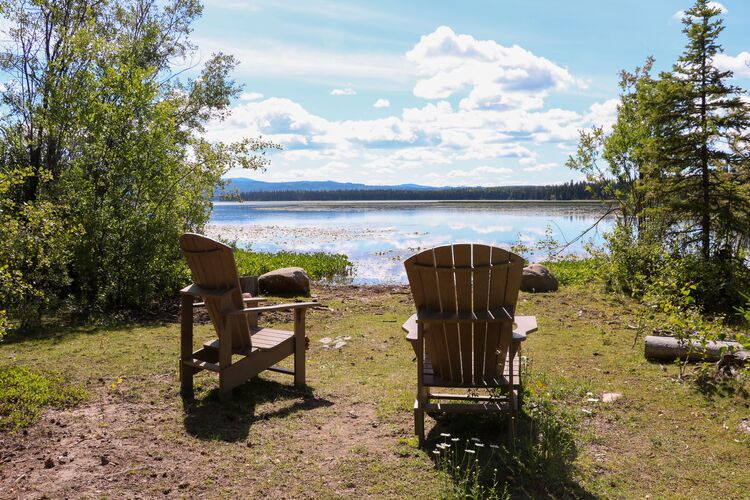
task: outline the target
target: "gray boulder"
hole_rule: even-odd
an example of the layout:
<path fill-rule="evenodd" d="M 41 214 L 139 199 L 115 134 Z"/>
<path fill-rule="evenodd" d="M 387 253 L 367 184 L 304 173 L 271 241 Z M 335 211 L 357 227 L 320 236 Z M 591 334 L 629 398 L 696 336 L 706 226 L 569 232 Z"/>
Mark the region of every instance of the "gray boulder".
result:
<path fill-rule="evenodd" d="M 290 267 L 273 270 L 258 277 L 258 285 L 261 292 L 275 294 L 302 294 L 307 295 L 310 291 L 310 281 L 304 269 L 299 267 Z"/>
<path fill-rule="evenodd" d="M 540 264 L 533 264 L 524 268 L 521 283 L 521 290 L 525 292 L 546 292 L 558 290 L 558 281 L 548 268 Z"/>

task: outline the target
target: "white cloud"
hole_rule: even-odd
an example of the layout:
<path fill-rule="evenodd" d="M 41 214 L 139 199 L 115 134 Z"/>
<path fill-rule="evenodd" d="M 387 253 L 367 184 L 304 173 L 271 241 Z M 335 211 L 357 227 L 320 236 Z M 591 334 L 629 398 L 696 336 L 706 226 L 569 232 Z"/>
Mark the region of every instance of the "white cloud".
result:
<path fill-rule="evenodd" d="M 395 110 L 380 118 L 331 120 L 310 112 L 300 103 L 284 98 L 273 98 L 239 101 L 228 119 L 209 123 L 206 135 L 209 140 L 229 141 L 260 135 L 284 146 L 284 151 L 272 155 L 272 167 L 263 177 L 269 180 L 334 178 L 341 181 L 354 181 L 380 184 L 410 182 L 434 185 L 501 185 L 527 183 L 535 176 L 521 173 L 553 170 L 560 151 L 571 151 L 578 139 L 578 131 L 595 123 L 603 125 L 614 121 L 617 99 L 596 103 L 583 113 L 565 109 L 543 107 L 549 92 L 583 85 L 566 70 L 517 46 L 506 48 L 491 40 L 481 41 L 443 27 L 421 39 L 408 54 L 421 76 L 414 88 L 416 94 L 420 85 L 435 91 L 434 96 L 443 95 L 442 87 L 459 105 L 438 98 L 419 106 Z M 347 83 L 347 87 L 334 87 L 333 95 L 347 95 L 360 87 L 359 83 Z M 509 164 L 520 166 L 515 179 L 510 168 L 490 165 L 510 158 Z M 552 158 L 540 153 L 541 145 L 553 145 Z M 342 75 L 333 85 L 354 81 L 348 75 Z M 444 87 L 435 83 L 447 74 Z M 459 74 L 472 69 L 479 71 L 468 76 Z"/>
<path fill-rule="evenodd" d="M 349 87 L 341 89 L 337 88 L 333 89 L 330 93 L 330 95 L 336 96 L 337 95 L 356 95 L 356 91 Z"/>
<path fill-rule="evenodd" d="M 197 44 L 205 54 L 220 52 L 232 54 L 241 62 L 235 71 L 235 75 L 256 77 L 260 75 L 300 79 L 312 83 L 339 84 L 342 80 L 354 83 L 360 88 L 399 89 L 413 80 L 414 72 L 403 56 L 368 52 L 348 52 L 332 51 L 300 45 L 257 40 L 251 46 L 222 43 L 214 39 L 196 39 Z"/>
<path fill-rule="evenodd" d="M 712 2 L 708 2 L 708 6 L 715 9 L 719 9 L 723 15 L 728 13 L 728 9 L 724 5 L 720 3 L 715 1 L 710 1 Z M 678 10 L 672 16 L 674 20 L 680 21 L 684 18 L 686 14 L 684 10 Z"/>
<path fill-rule="evenodd" d="M 617 113 L 620 100 L 616 98 L 613 98 L 600 103 L 595 103 L 590 106 L 590 111 L 586 116 L 586 120 L 591 122 L 596 125 L 608 129 L 613 126 L 617 119 Z"/>
<path fill-rule="evenodd" d="M 389 108 L 391 105 L 389 100 L 383 98 L 379 98 L 374 102 L 373 107 L 378 108 Z"/>
<path fill-rule="evenodd" d="M 728 70 L 733 72 L 736 77 L 750 78 L 750 52 L 744 51 L 734 56 L 730 56 L 726 54 L 718 54 L 714 57 L 713 61 L 717 68 L 725 71 Z"/>
<path fill-rule="evenodd" d="M 529 172 L 536 172 L 549 170 L 558 166 L 558 164 L 553 162 L 549 162 L 551 163 L 546 163 L 530 166 L 523 168 L 524 171 Z"/>
<path fill-rule="evenodd" d="M 261 93 L 255 92 L 243 92 L 239 97 L 240 102 L 241 101 L 254 101 L 262 98 L 265 96 Z"/>
<path fill-rule="evenodd" d="M 443 99 L 469 88 L 469 95 L 461 101 L 460 108 L 465 109 L 488 109 L 492 110 L 533 109 L 541 107 L 545 96 L 552 90 L 563 90 L 572 86 L 585 86 L 582 82 L 577 80 L 565 69 L 516 45 L 505 47 L 492 40 L 478 40 L 469 35 L 457 34 L 448 26 L 441 26 L 432 33 L 423 36 L 413 49 L 406 53 L 406 59 L 415 64 L 420 77 L 413 90 L 414 95 L 430 99 Z"/>

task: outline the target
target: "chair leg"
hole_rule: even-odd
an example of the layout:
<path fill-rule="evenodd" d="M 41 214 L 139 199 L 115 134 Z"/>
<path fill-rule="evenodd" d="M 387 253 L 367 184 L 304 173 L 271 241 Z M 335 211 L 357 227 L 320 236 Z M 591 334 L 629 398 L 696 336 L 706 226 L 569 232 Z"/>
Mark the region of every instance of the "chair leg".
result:
<path fill-rule="evenodd" d="M 425 439 L 424 430 L 424 411 L 423 407 L 420 402 L 419 399 L 415 399 L 414 406 L 415 433 L 418 439 L 419 446 L 422 447 L 424 444 Z"/>
<path fill-rule="evenodd" d="M 305 353 L 306 349 L 305 340 L 305 309 L 294 309 L 294 339 L 295 343 L 294 356 L 294 386 L 300 389 L 306 385 L 305 376 Z"/>
<path fill-rule="evenodd" d="M 190 295 L 182 295 L 181 302 L 181 333 L 180 350 L 179 373 L 181 385 L 181 394 L 185 397 L 193 397 L 193 377 L 195 370 L 191 367 L 185 365 L 182 360 L 188 358 L 192 358 L 193 338 L 193 297 Z"/>
<path fill-rule="evenodd" d="M 192 398 L 194 395 L 194 389 L 193 380 L 194 370 L 190 367 L 186 366 L 180 360 L 180 375 L 181 389 L 180 391 L 182 396 L 188 398 Z"/>

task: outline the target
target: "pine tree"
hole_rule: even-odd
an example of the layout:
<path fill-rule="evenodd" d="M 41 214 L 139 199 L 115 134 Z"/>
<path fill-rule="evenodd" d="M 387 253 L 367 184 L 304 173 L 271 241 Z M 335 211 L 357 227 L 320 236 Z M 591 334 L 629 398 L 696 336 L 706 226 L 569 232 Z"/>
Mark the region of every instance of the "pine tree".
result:
<path fill-rule="evenodd" d="M 703 259 L 736 257 L 747 248 L 750 235 L 750 167 L 748 163 L 750 138 L 750 106 L 742 98 L 743 90 L 728 83 L 733 72 L 721 70 L 714 65 L 714 57 L 723 51 L 717 39 L 724 28 L 720 9 L 712 6 L 707 0 L 698 0 L 682 19 L 688 41 L 683 52 L 671 72 L 663 73 L 650 99 L 650 118 L 653 134 L 648 143 L 652 161 L 646 178 L 647 188 L 660 207 L 660 216 L 669 221 L 670 236 L 686 249 L 698 248 Z"/>

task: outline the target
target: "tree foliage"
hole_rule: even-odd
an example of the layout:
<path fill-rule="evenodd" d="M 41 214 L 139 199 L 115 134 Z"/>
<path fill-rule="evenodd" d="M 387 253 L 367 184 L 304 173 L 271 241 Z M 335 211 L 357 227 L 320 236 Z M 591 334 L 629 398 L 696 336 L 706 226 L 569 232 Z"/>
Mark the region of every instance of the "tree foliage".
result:
<path fill-rule="evenodd" d="M 729 83 L 733 73 L 716 68 L 714 58 L 722 51 L 718 38 L 723 29 L 720 11 L 705 0 L 698 0 L 686 13 L 683 22 L 688 44 L 671 71 L 661 73 L 657 79 L 651 76 L 652 59 L 632 73 L 621 73 L 621 93 L 617 119 L 610 133 L 596 127 L 592 132 L 582 132 L 578 152 L 568 160 L 568 166 L 586 173 L 590 181 L 600 183 L 619 201 L 622 215 L 608 241 L 612 266 L 610 277 L 614 284 L 636 294 L 642 293 L 659 274 L 669 272 L 676 282 L 697 284 L 695 296 L 707 310 L 728 311 L 742 303 L 742 295 L 750 290 L 750 274 L 746 261 L 750 238 L 750 107 L 741 88 Z"/>
<path fill-rule="evenodd" d="M 252 138 L 234 144 L 210 143 L 201 136 L 208 121 L 226 117 L 231 99 L 241 90 L 229 76 L 237 61 L 222 53 L 212 55 L 200 69 L 190 68 L 198 77 L 180 81 L 174 68 L 185 67 L 197 48 L 190 42 L 191 25 L 203 10 L 197 0 L 138 0 L 89 2 L 85 0 L 3 1 L 0 7 L 9 26 L 0 59 L 0 68 L 7 77 L 1 97 L 6 112 L 0 119 L 0 186 L 2 190 L 2 236 L 18 236 L 0 246 L 0 261 L 7 263 L 0 304 L 16 321 L 27 322 L 31 317 L 13 297 L 27 297 L 29 293 L 42 294 L 36 318 L 53 297 L 71 297 L 73 306 L 82 311 L 142 308 L 173 294 L 186 275 L 176 240 L 183 231 L 200 231 L 209 217 L 213 190 L 228 167 L 262 168 L 267 162 L 263 152 L 275 144 Z"/>

